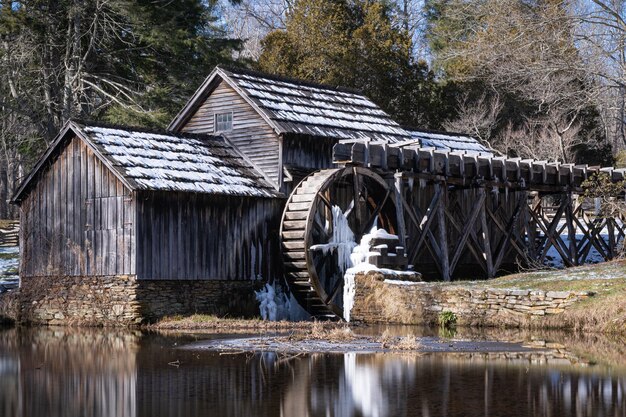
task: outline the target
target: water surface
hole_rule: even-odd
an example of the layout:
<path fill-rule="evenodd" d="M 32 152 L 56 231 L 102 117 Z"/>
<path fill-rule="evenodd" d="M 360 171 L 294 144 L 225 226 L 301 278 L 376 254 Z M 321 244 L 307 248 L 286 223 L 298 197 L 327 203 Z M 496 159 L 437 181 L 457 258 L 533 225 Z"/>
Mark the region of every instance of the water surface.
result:
<path fill-rule="evenodd" d="M 0 415 L 21 417 L 56 416 L 151 416 L 286 416 L 373 417 L 398 416 L 626 416 L 626 372 L 622 341 L 566 338 L 559 343 L 534 339 L 533 343 L 545 349 L 528 353 L 505 353 L 363 354 L 349 353 L 293 355 L 270 353 L 227 353 L 181 349 L 185 345 L 216 336 L 170 336 L 129 331 L 94 329 L 37 328 L 33 329 L 0 329 Z M 532 340 L 528 335 L 506 334 L 500 337 Z M 460 337 L 482 339 L 495 336 L 465 334 Z"/>

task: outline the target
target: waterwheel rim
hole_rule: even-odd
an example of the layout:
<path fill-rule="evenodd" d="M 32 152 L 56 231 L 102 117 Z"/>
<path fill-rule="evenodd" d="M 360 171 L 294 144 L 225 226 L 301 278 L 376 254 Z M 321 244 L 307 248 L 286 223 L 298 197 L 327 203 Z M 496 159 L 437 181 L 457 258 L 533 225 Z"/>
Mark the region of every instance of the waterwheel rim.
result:
<path fill-rule="evenodd" d="M 343 287 L 344 271 L 339 264 L 339 258 L 347 259 L 355 245 L 341 245 L 333 239 L 336 230 L 333 218 L 333 209 L 338 215 L 340 219 L 343 214 L 356 242 L 360 241 L 363 235 L 369 231 L 374 223 L 392 233 L 395 233 L 395 208 L 391 197 L 391 189 L 385 180 L 369 169 L 358 167 L 350 167 L 326 171 L 325 178 L 315 188 L 306 217 L 306 225 L 303 235 L 303 244 L 307 275 L 310 286 L 321 304 L 338 317 L 343 317 Z M 300 186 L 312 188 L 306 179 L 294 191 L 294 195 Z M 335 243 L 334 249 L 327 246 L 325 251 L 318 247 Z M 324 174 L 318 172 L 318 179 Z"/>

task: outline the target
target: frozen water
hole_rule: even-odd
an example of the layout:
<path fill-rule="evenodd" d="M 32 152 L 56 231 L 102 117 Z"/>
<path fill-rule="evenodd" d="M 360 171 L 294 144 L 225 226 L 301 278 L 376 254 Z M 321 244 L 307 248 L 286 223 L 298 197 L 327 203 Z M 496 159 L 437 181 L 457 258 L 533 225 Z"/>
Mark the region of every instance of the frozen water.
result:
<path fill-rule="evenodd" d="M 19 266 L 19 247 L 0 247 L 0 277 L 11 274 L 12 275 L 16 275 L 13 273 L 10 271 L 15 271 Z"/>
<path fill-rule="evenodd" d="M 260 313 L 263 320 L 276 321 L 290 318 L 289 317 L 290 307 L 290 300 L 284 293 L 281 286 L 275 283 L 268 283 L 260 290 L 254 293 L 259 304 Z"/>

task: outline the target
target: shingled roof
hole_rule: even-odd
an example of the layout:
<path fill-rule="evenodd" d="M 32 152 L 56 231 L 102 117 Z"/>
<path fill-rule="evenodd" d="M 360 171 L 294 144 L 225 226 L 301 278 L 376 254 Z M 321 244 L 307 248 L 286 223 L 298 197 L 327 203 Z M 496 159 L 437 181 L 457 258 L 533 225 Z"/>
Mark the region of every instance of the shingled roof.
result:
<path fill-rule="evenodd" d="M 160 133 L 148 132 L 137 129 L 86 125 L 73 122 L 69 122 L 17 191 L 13 200 L 19 202 L 38 172 L 55 153 L 68 143 L 67 138 L 73 133 L 86 142 L 94 152 L 113 172 L 118 178 L 132 190 L 169 191 L 259 197 L 274 197 L 280 195 L 235 149 L 219 136 Z"/>
<path fill-rule="evenodd" d="M 409 134 L 382 109 L 361 93 L 346 89 L 314 84 L 272 76 L 246 70 L 216 67 L 168 128 L 175 131 L 181 128 L 215 87 L 220 79 L 225 81 L 243 97 L 268 123 L 279 134 L 286 133 L 317 136 L 341 139 L 358 140 L 364 139 L 379 140 L 394 143 L 409 139 Z"/>
<path fill-rule="evenodd" d="M 494 151 L 488 148 L 482 144 L 475 138 L 466 134 L 453 133 L 447 132 L 435 132 L 423 130 L 407 129 L 410 134 L 412 144 L 418 143 L 421 148 L 432 148 L 453 151 L 461 151 L 469 153 L 477 153 L 493 155 Z"/>

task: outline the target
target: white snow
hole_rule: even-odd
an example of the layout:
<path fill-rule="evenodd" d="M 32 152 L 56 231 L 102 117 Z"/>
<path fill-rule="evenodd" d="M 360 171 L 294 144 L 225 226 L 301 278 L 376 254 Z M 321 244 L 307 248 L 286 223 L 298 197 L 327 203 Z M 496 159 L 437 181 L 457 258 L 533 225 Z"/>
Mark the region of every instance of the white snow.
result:
<path fill-rule="evenodd" d="M 423 131 L 409 131 L 412 139 L 419 141 L 421 147 L 428 148 L 428 147 L 445 150 L 458 151 L 465 151 L 469 153 L 479 153 L 489 155 L 493 155 L 493 151 L 483 145 L 474 138 L 470 136 L 459 135 L 440 133 L 435 133 Z"/>
<path fill-rule="evenodd" d="M 360 272 L 379 271 L 384 274 L 397 276 L 408 275 L 413 275 L 413 272 L 405 271 L 397 271 L 384 268 L 378 268 L 369 262 L 371 257 L 379 255 L 379 252 L 374 252 L 370 250 L 370 244 L 373 238 L 379 238 L 399 240 L 397 236 L 389 233 L 383 229 L 379 229 L 375 223 L 370 232 L 364 235 L 358 245 L 355 246 L 350 257 L 350 263 L 351 267 L 346 270 L 344 274 L 343 313 L 344 318 L 348 323 L 350 320 L 350 312 L 354 305 L 355 287 L 355 275 Z"/>
<path fill-rule="evenodd" d="M 272 188 L 261 180 L 258 174 L 254 173 L 228 145 L 218 140 L 201 140 L 195 138 L 90 126 L 83 127 L 85 136 L 101 149 L 105 157 L 109 158 L 114 166 L 121 170 L 124 176 L 132 180 L 140 187 L 145 189 L 222 194 L 267 197 L 274 196 Z"/>
<path fill-rule="evenodd" d="M 0 277 L 7 274 L 9 271 L 13 271 L 19 267 L 19 247 L 0 247 L 0 252 L 3 256 L 0 259 Z M 13 256 L 5 256 L 7 255 L 15 255 Z"/>
<path fill-rule="evenodd" d="M 558 250 L 548 242 L 546 243 L 551 245 L 546 253 L 545 264 L 550 267 L 559 269 L 565 267 L 565 264 Z M 593 244 L 590 249 L 587 256 L 582 263 L 591 264 L 602 262 L 606 259 L 603 257 Z M 561 220 L 557 226 L 557 230 L 564 228 L 561 234 L 561 238 L 567 248 L 570 242 L 568 234 L 568 230 L 565 225 L 565 221 Z M 608 244 L 609 240 L 609 232 L 605 226 L 600 232 L 598 236 Z M 576 233 L 575 236 L 577 247 L 584 238 L 585 240 L 585 246 L 589 244 L 589 242 L 582 233 Z M 568 251 L 569 250 L 561 248 L 567 255 Z M 578 227 L 576 227 L 575 232 L 579 232 Z"/>
<path fill-rule="evenodd" d="M 388 284 L 406 286 L 413 286 L 426 284 L 423 282 L 409 281 L 401 280 L 385 279 L 383 282 Z"/>
<path fill-rule="evenodd" d="M 361 139 L 383 140 L 392 143 L 409 138 L 408 132 L 368 98 L 360 94 L 328 88 L 312 86 L 239 73 L 231 73 L 230 76 L 249 97 L 257 102 L 258 107 L 271 119 L 276 121 L 284 131 L 295 133 L 356 140 Z"/>

